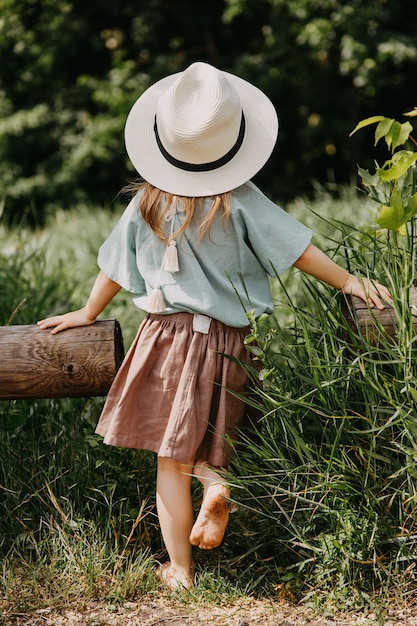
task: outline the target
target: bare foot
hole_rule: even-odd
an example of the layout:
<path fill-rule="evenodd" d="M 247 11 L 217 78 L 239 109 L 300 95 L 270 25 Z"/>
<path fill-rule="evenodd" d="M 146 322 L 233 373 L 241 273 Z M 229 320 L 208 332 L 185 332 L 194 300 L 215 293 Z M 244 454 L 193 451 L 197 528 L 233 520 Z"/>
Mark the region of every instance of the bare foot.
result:
<path fill-rule="evenodd" d="M 184 571 L 176 568 L 169 562 L 165 562 L 158 567 L 155 572 L 156 577 L 162 582 L 166 584 L 171 590 L 175 590 L 181 588 L 188 590 L 192 589 L 194 586 L 194 565 L 191 566 L 191 573 L 187 575 Z"/>
<path fill-rule="evenodd" d="M 210 550 L 221 544 L 227 525 L 229 516 L 229 511 L 227 498 L 230 496 L 230 490 L 222 484 L 214 483 L 206 488 L 205 493 L 200 511 L 192 530 L 189 539 L 191 544 L 202 549 Z"/>

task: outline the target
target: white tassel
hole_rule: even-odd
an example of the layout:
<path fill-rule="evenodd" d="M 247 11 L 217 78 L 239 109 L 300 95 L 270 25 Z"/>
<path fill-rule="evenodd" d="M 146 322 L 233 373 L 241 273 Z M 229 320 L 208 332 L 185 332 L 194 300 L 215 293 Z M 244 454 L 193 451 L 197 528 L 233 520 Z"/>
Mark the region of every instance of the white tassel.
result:
<path fill-rule="evenodd" d="M 179 271 L 178 254 L 175 240 L 171 240 L 165 251 L 162 268 L 167 271 L 174 273 Z"/>
<path fill-rule="evenodd" d="M 166 307 L 161 289 L 158 282 L 155 287 L 151 293 L 149 303 L 149 313 L 160 313 L 165 311 Z"/>
<path fill-rule="evenodd" d="M 169 243 L 165 251 L 159 276 L 160 281 L 161 277 L 163 269 L 172 273 L 179 271 L 178 254 L 175 242 L 172 237 L 174 230 L 174 225 L 176 210 L 176 196 L 174 196 L 171 205 L 171 213 L 166 217 L 167 221 L 171 221 L 171 225 Z M 161 289 L 159 280 L 150 295 L 149 302 L 149 313 L 161 313 L 166 310 L 166 306 Z"/>

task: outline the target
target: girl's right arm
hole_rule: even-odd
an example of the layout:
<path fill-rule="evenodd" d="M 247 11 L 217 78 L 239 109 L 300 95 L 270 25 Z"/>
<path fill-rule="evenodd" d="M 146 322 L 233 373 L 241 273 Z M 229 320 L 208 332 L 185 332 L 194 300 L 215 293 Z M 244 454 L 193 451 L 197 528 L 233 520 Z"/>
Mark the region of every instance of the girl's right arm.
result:
<path fill-rule="evenodd" d="M 68 328 L 93 324 L 98 316 L 121 289 L 120 285 L 107 277 L 101 270 L 97 277 L 85 306 L 78 310 L 69 312 L 65 314 L 44 319 L 39 321 L 38 325 L 42 330 L 52 328 L 51 334 L 55 334 Z"/>
<path fill-rule="evenodd" d="M 379 309 L 384 309 L 384 301 L 391 301 L 391 296 L 387 288 L 383 285 L 371 281 L 364 277 L 360 279 L 338 265 L 328 256 L 314 245 L 310 244 L 299 258 L 293 265 L 302 271 L 307 273 L 335 288 L 340 289 L 343 293 L 358 296 L 366 302 L 372 307 L 375 306 Z"/>

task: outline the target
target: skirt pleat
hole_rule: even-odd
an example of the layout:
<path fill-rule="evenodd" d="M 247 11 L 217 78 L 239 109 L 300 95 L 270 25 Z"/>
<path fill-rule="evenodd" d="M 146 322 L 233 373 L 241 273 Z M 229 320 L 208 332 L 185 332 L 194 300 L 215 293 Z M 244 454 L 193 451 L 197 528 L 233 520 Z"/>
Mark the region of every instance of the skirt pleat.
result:
<path fill-rule="evenodd" d="M 193 330 L 193 315 L 186 312 L 169 315 L 149 314 L 141 324 L 138 333 L 119 370 L 107 397 L 96 431 L 109 445 L 150 450 L 161 456 L 169 457 L 184 463 L 192 463 L 198 460 L 208 462 L 211 466 L 224 467 L 229 463 L 232 455 L 232 442 L 245 414 L 245 402 L 234 394 L 244 395 L 247 389 L 248 377 L 241 363 L 248 363 L 250 356 L 244 345 L 244 338 L 249 328 L 231 328 L 212 318 L 207 335 Z"/>

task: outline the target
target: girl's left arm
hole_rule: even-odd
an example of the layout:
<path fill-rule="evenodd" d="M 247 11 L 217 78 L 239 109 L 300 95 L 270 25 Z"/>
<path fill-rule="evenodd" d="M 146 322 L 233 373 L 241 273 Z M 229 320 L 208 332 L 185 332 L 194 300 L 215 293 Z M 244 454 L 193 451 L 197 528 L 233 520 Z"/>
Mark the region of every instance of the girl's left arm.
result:
<path fill-rule="evenodd" d="M 86 304 L 83 308 L 60 315 L 38 321 L 38 326 L 43 330 L 52 328 L 51 334 L 55 334 L 69 328 L 93 324 L 98 316 L 121 289 L 120 285 L 109 278 L 101 271 L 100 271 L 91 290 L 89 297 Z"/>
<path fill-rule="evenodd" d="M 350 294 L 360 297 L 372 307 L 375 306 L 379 309 L 384 309 L 383 301 L 390 301 L 391 297 L 387 288 L 379 283 L 370 281 L 366 278 L 358 278 L 339 266 L 313 244 L 309 244 L 305 251 L 293 265 L 298 269 L 309 274 L 346 294 Z"/>

